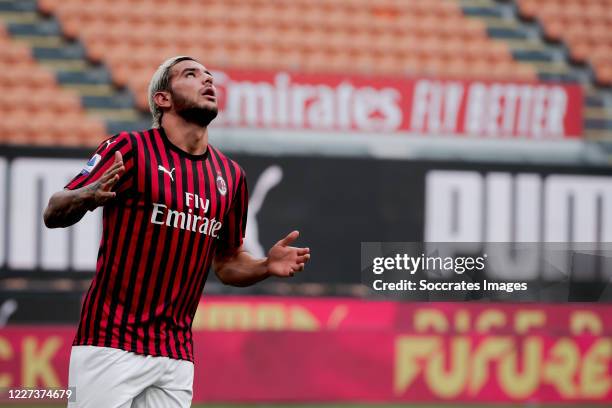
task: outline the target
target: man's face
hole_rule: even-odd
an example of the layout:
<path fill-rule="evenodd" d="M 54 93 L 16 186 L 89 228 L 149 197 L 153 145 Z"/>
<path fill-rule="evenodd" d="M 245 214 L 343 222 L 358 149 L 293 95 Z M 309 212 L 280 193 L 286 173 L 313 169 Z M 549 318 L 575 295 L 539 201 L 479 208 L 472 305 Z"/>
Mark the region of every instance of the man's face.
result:
<path fill-rule="evenodd" d="M 172 97 L 174 109 L 178 115 L 190 122 L 196 123 L 202 126 L 206 126 L 217 116 L 218 110 L 216 94 L 216 90 L 213 84 L 213 78 L 211 73 L 201 64 L 195 61 L 189 60 L 179 62 L 171 68 L 170 93 Z"/>

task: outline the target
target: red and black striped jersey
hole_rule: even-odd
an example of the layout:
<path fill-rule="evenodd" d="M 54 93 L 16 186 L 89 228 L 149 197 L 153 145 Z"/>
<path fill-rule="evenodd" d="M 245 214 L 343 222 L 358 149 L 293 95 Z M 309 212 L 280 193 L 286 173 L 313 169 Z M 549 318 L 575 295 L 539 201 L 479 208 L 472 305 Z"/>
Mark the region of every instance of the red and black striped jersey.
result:
<path fill-rule="evenodd" d="M 98 256 L 95 276 L 86 295 L 74 344 L 113 347 L 145 355 L 162 356 L 193 361 L 191 326 L 215 252 L 222 248 L 240 247 L 246 228 L 248 197 L 245 174 L 240 166 L 210 145 L 204 155 L 191 155 L 171 143 L 162 128 L 139 132 L 121 133 L 104 141 L 84 168 L 65 188 L 76 189 L 97 181 L 112 164 L 116 150 L 121 152 L 126 170 L 115 186 L 117 196 L 103 207 L 103 229 Z"/>

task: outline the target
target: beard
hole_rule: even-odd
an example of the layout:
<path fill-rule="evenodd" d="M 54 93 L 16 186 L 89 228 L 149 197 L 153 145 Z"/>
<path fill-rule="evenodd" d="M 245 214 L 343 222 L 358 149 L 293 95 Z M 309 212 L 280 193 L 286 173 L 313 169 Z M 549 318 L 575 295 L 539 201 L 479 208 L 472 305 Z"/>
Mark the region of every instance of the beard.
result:
<path fill-rule="evenodd" d="M 218 113 L 218 108 L 215 103 L 215 106 L 207 105 L 200 105 L 196 102 L 192 101 L 177 93 L 172 92 L 172 96 L 175 106 L 176 113 L 186 121 L 192 123 L 196 124 L 202 127 L 206 127 L 214 120 Z"/>

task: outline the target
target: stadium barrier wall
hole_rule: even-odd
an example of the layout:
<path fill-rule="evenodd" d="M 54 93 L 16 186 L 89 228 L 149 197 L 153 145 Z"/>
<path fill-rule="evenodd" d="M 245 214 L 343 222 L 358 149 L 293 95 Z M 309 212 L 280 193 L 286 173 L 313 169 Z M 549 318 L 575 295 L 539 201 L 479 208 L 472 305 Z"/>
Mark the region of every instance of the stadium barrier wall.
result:
<path fill-rule="evenodd" d="M 352 131 L 394 133 L 409 133 L 423 137 L 435 137 L 441 135 L 463 137 L 468 136 L 493 139 L 522 138 L 538 140 L 547 139 L 579 138 L 582 134 L 583 91 L 580 85 L 537 82 L 516 82 L 481 80 L 450 80 L 427 78 L 383 78 L 360 76 L 302 74 L 283 72 L 260 72 L 228 70 L 213 72 L 219 96 L 221 114 L 213 126 L 277 129 L 298 129 L 316 131 Z"/>
<path fill-rule="evenodd" d="M 366 301 L 354 299 L 331 299 L 239 297 L 212 297 L 202 299 L 194 326 L 196 370 L 194 386 L 194 402 L 347 402 L 356 401 L 387 402 L 511 402 L 550 403 L 581 402 L 609 404 L 612 400 L 612 306 L 593 304 L 570 305 L 548 304 L 499 304 L 401 303 Z M 0 387 L 66 387 L 70 348 L 75 328 L 70 326 L 9 326 L 0 331 Z"/>
<path fill-rule="evenodd" d="M 481 253 L 486 251 L 487 242 L 581 242 L 612 243 L 612 170 L 608 167 L 581 167 L 522 164 L 381 160 L 362 158 L 275 156 L 258 156 L 238 154 L 232 156 L 246 169 L 250 193 L 250 204 L 245 245 L 255 256 L 263 256 L 267 248 L 294 228 L 301 231 L 300 244 L 308 245 L 314 254 L 308 272 L 294 278 L 293 283 L 357 284 L 361 283 L 360 247 L 362 242 L 463 242 L 476 243 L 474 250 Z M 6 193 L 0 195 L 0 276 L 66 276 L 94 271 L 101 229 L 100 210 L 88 214 L 75 226 L 65 229 L 46 230 L 42 221 L 42 212 L 50 195 L 82 169 L 92 152 L 81 149 L 32 149 L 0 147 L 0 190 Z M 522 281 L 547 281 L 543 271 L 537 268 L 522 274 Z M 508 257 L 507 271 L 499 271 L 510 281 L 515 279 L 513 257 Z M 598 276 L 579 269 L 577 278 L 588 282 Z M 611 299 L 612 292 L 601 285 L 603 298 Z M 549 300 L 572 300 L 566 295 L 550 296 Z M 610 268 L 600 278 L 597 282 L 608 282 Z"/>

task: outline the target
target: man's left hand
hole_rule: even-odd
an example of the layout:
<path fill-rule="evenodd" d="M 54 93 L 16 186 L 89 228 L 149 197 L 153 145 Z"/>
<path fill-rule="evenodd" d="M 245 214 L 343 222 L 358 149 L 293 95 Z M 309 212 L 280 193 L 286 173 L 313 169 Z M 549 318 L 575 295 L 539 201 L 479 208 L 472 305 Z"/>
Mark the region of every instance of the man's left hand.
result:
<path fill-rule="evenodd" d="M 291 277 L 297 272 L 304 270 L 305 265 L 310 259 L 310 248 L 301 248 L 290 246 L 299 236 L 299 231 L 293 231 L 276 243 L 268 252 L 267 265 L 268 273 L 273 276 L 284 277 Z"/>

